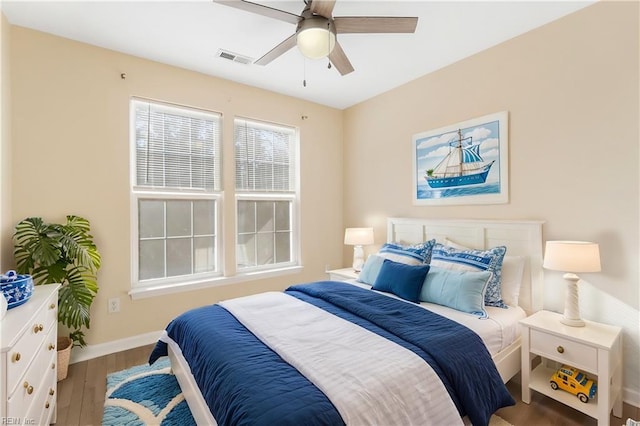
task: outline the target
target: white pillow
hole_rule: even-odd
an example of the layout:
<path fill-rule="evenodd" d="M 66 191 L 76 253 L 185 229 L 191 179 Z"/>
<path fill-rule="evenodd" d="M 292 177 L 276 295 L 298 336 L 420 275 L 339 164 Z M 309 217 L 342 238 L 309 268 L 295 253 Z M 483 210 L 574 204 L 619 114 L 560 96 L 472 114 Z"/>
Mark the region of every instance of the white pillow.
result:
<path fill-rule="evenodd" d="M 505 256 L 502 266 L 501 288 L 502 298 L 505 303 L 509 306 L 518 306 L 519 296 L 521 285 L 523 279 L 525 260 L 525 256 Z"/>
<path fill-rule="evenodd" d="M 501 293 L 503 302 L 509 306 L 518 306 L 519 295 L 524 272 L 525 256 L 505 256 L 502 265 L 501 284 Z M 446 238 L 445 240 L 445 244 L 460 250 L 466 250 L 473 249 L 454 242 Z"/>

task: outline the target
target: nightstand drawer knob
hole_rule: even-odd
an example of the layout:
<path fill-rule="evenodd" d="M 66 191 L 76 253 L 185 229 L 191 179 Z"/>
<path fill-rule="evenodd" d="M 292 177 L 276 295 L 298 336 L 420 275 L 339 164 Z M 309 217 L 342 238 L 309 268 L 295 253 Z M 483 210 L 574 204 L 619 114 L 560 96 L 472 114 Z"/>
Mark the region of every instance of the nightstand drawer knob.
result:
<path fill-rule="evenodd" d="M 557 348 L 557 352 L 561 354 L 564 353 L 564 350 L 563 346 L 558 346 Z"/>
<path fill-rule="evenodd" d="M 20 361 L 21 357 L 21 354 L 18 352 L 17 352 L 12 355 L 12 362 L 15 362 L 13 363 Z"/>

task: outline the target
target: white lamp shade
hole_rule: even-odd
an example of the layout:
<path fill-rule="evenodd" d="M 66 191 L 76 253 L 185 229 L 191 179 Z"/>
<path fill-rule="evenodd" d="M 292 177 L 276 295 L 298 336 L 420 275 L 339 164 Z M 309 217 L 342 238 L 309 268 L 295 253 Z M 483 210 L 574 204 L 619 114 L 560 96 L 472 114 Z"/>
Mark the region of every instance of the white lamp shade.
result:
<path fill-rule="evenodd" d="M 309 59 L 318 59 L 326 57 L 330 54 L 335 46 L 336 38 L 335 34 L 326 28 L 316 27 L 310 27 L 300 31 L 297 36 L 297 45 L 302 54 Z"/>
<path fill-rule="evenodd" d="M 344 245 L 370 245 L 374 243 L 374 237 L 373 228 L 348 228 L 345 230 Z"/>
<path fill-rule="evenodd" d="M 582 272 L 599 272 L 601 269 L 599 247 L 598 243 L 578 241 L 547 241 L 546 243 L 543 267 L 547 269 L 573 273 Z"/>

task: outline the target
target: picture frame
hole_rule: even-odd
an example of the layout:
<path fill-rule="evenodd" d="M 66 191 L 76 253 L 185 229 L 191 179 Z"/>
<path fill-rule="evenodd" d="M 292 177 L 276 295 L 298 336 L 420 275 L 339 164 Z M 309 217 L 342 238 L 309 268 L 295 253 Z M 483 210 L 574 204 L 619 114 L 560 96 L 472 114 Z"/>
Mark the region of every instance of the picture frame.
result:
<path fill-rule="evenodd" d="M 413 168 L 412 181 L 413 205 L 420 205 L 508 204 L 508 111 L 502 111 L 416 134 L 412 138 Z"/>

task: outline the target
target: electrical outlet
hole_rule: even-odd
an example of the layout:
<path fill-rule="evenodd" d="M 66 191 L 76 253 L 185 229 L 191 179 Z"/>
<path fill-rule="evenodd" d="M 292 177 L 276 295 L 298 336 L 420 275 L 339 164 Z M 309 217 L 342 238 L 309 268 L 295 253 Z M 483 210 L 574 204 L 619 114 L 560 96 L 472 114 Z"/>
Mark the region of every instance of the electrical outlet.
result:
<path fill-rule="evenodd" d="M 120 311 L 120 298 L 110 298 L 108 301 L 108 312 L 111 313 L 115 313 Z"/>

